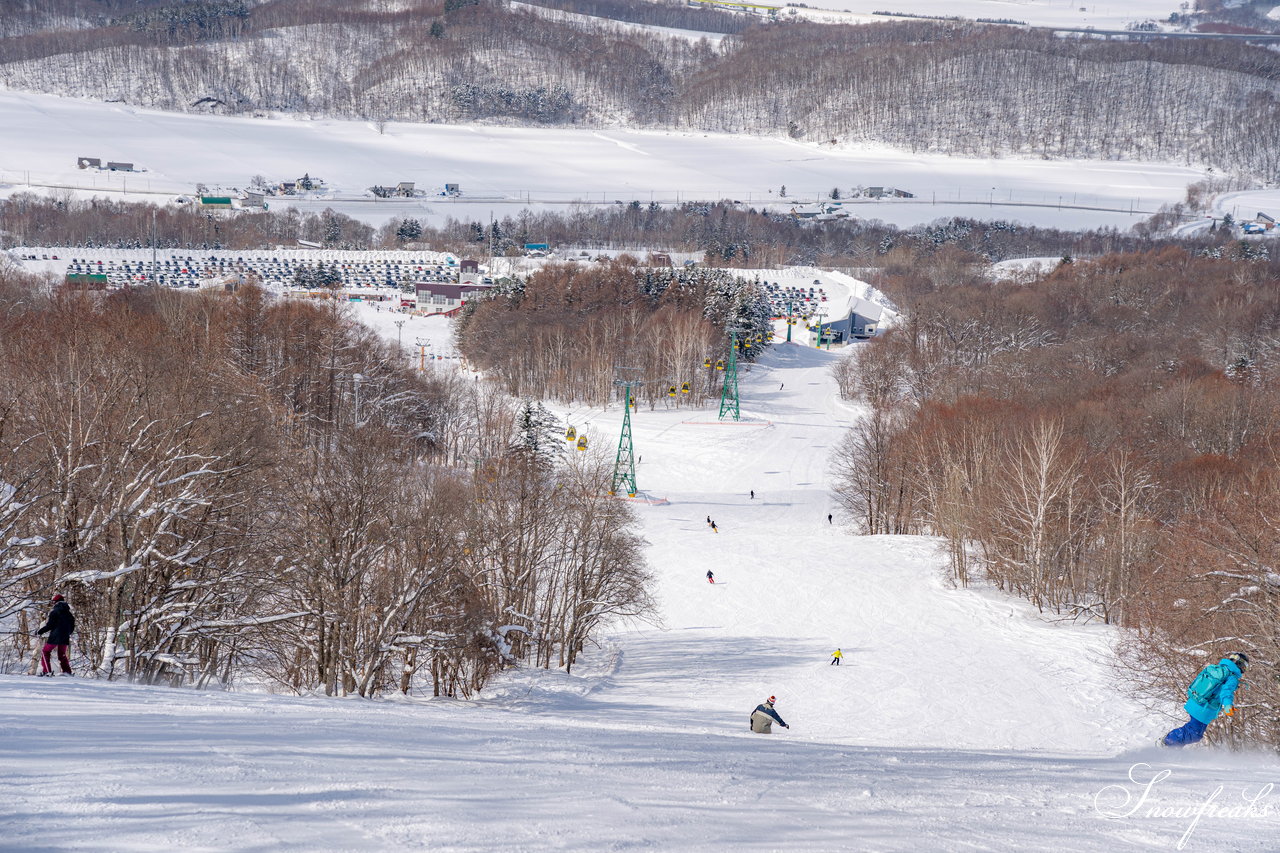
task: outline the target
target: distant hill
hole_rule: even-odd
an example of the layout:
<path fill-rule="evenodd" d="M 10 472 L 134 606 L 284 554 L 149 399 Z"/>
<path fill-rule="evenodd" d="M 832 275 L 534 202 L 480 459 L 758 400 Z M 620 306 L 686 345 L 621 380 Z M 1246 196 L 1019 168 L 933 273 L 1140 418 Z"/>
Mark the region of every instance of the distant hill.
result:
<path fill-rule="evenodd" d="M 203 0 L 181 3 L 58 0 L 10 17 L 0 27 L 0 86 L 184 111 L 241 114 L 284 112 L 381 120 L 646 127 L 789 136 L 810 141 L 865 141 L 961 156 L 1016 154 L 1048 157 L 1172 161 L 1271 178 L 1280 170 L 1280 150 L 1268 143 L 1280 128 L 1280 56 L 1263 48 L 1206 40 L 1127 42 L 1061 38 L 1045 32 L 956 21 L 895 20 L 860 26 L 811 23 L 637 0 L 538 0 L 563 15 L 492 0 L 412 0 L 395 4 L 325 0 Z M 721 34 L 717 44 L 672 32 Z"/>

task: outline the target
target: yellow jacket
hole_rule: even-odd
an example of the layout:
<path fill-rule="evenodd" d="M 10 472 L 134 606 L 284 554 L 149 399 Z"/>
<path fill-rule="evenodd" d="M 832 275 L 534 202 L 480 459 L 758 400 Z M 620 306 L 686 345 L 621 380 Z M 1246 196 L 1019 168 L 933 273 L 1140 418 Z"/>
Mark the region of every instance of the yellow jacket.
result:
<path fill-rule="evenodd" d="M 837 649 L 832 655 L 833 658 L 839 659 L 843 657 L 841 650 Z"/>

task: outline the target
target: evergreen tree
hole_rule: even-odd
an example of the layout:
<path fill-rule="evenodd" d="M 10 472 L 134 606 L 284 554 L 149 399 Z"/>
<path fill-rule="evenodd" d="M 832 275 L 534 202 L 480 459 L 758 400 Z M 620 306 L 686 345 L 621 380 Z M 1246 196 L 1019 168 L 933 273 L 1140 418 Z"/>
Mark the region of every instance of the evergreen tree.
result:
<path fill-rule="evenodd" d="M 516 442 L 509 450 L 512 454 L 523 458 L 536 467 L 544 469 L 552 469 L 560 459 L 564 449 L 561 426 L 555 416 L 549 412 L 541 402 L 526 400 L 522 406 L 517 420 L 518 434 Z"/>
<path fill-rule="evenodd" d="M 396 234 L 398 240 L 403 243 L 404 242 L 415 240 L 422 235 L 422 227 L 418 220 L 410 218 L 402 221 L 397 229 Z"/>
<path fill-rule="evenodd" d="M 342 242 L 342 223 L 333 214 L 332 210 L 326 210 L 323 215 L 322 226 L 323 224 L 323 242 L 330 245 Z"/>

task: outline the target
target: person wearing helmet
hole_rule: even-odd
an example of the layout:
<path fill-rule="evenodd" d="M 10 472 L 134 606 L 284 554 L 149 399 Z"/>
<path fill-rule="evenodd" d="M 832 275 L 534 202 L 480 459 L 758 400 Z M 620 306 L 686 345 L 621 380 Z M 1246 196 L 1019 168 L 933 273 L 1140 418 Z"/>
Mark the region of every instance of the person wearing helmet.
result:
<path fill-rule="evenodd" d="M 45 625 L 36 631 L 37 636 L 49 632 L 48 641 L 44 644 L 41 654 L 41 676 L 53 676 L 50 655 L 56 649 L 63 676 L 72 674 L 68 653 L 70 638 L 75 629 L 75 619 L 69 607 L 61 594 L 55 594 L 52 599 L 53 605 Z"/>
<path fill-rule="evenodd" d="M 1248 656 L 1241 651 L 1227 655 L 1216 664 L 1205 666 L 1187 688 L 1188 699 L 1184 707 L 1190 718 L 1186 724 L 1171 731 L 1156 743 L 1162 746 L 1179 748 L 1200 741 L 1209 725 L 1221 714 L 1231 717 L 1234 713 L 1234 696 L 1242 676 L 1249 662 Z"/>
<path fill-rule="evenodd" d="M 750 718 L 750 728 L 752 732 L 758 733 L 771 734 L 772 725 L 775 721 L 784 728 L 789 728 L 789 725 L 785 723 L 774 709 L 775 696 L 770 696 L 767 700 L 756 707 Z"/>

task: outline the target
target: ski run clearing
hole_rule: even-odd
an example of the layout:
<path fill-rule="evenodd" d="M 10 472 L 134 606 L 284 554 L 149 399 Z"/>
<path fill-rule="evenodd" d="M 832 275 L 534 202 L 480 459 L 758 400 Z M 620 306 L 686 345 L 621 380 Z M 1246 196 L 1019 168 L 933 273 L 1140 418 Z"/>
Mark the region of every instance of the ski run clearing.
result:
<path fill-rule="evenodd" d="M 475 701 L 392 696 L 378 701 L 167 689 L 80 679 L 0 675 L 0 850 L 207 851 L 1111 851 L 1148 850 L 1275 851 L 1280 829 L 1270 785 L 1280 777 L 1276 758 L 1196 747 L 1179 753 L 1154 747 L 1154 738 L 1182 719 L 1178 696 L 1148 710 L 1124 695 L 1111 662 L 1116 630 L 1059 621 L 992 590 L 952 588 L 936 541 L 922 537 L 854 537 L 838 516 L 830 524 L 829 455 L 859 412 L 839 400 L 828 366 L 848 354 L 782 343 L 742 376 L 742 423 L 718 423 L 715 410 L 638 410 L 633 419 L 641 493 L 669 503 L 637 503 L 660 607 L 656 624 L 620 624 L 574 673 L 514 670 Z M 612 454 L 621 423 L 621 407 L 562 411 L 590 439 L 595 452 Z M 772 693 L 789 728 L 764 737 L 747 731 L 750 710 Z M 445 350 L 449 343 L 447 320 L 414 318 L 403 332 Z M 366 305 L 358 315 L 394 341 L 396 315 Z M 846 655 L 840 668 L 828 664 L 837 646 Z"/>

